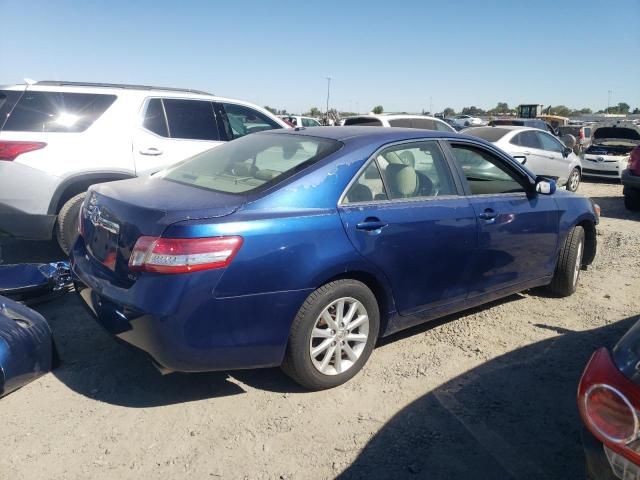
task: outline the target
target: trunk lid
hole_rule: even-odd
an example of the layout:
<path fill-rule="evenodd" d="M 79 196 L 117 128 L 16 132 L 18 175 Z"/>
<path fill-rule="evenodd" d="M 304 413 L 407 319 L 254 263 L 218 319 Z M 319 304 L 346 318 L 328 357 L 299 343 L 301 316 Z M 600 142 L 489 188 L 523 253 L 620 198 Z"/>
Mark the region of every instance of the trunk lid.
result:
<path fill-rule="evenodd" d="M 160 236 L 169 225 L 184 220 L 216 218 L 231 214 L 240 208 L 246 199 L 243 195 L 220 193 L 182 184 L 152 176 L 96 185 L 90 189 L 81 213 L 81 233 L 88 253 L 110 270 L 121 280 L 131 279 L 128 263 L 131 252 L 138 238 L 143 235 Z"/>

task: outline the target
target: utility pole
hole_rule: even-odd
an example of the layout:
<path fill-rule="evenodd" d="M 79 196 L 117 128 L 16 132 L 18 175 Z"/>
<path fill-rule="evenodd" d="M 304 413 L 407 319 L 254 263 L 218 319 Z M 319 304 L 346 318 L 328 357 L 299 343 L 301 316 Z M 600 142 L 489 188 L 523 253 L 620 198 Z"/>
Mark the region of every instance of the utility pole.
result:
<path fill-rule="evenodd" d="M 332 77 L 330 76 L 328 76 L 326 77 L 327 81 L 327 90 L 326 109 L 326 113 L 328 117 L 329 108 L 330 92 L 330 86 Z"/>
<path fill-rule="evenodd" d="M 429 115 L 433 116 L 434 115 L 433 111 L 432 100 L 432 96 L 430 96 L 430 104 Z"/>
<path fill-rule="evenodd" d="M 607 114 L 611 113 L 610 112 L 610 108 L 611 100 L 612 90 L 608 90 L 608 95 L 607 110 Z"/>

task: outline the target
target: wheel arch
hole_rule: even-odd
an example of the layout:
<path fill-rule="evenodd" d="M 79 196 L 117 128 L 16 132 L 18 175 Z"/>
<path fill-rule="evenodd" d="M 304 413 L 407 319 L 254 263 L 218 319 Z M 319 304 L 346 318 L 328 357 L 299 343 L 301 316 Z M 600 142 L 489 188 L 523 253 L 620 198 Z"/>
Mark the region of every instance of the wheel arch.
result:
<path fill-rule="evenodd" d="M 584 219 L 579 222 L 575 225 L 583 228 L 585 233 L 585 248 L 583 256 L 582 265 L 590 265 L 595 258 L 597 247 L 597 235 L 596 226 L 594 222 L 588 219 Z"/>
<path fill-rule="evenodd" d="M 74 196 L 87 190 L 90 186 L 95 184 L 127 179 L 135 178 L 135 175 L 122 172 L 94 172 L 90 173 L 84 173 L 71 176 L 62 181 L 53 194 L 48 209 L 48 214 L 52 215 L 56 215 L 67 201 Z"/>

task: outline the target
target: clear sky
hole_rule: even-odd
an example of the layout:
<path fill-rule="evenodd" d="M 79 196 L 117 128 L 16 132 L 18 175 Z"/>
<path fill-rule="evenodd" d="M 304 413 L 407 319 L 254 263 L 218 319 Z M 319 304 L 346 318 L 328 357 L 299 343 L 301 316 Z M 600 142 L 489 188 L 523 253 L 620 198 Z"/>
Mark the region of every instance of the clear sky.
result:
<path fill-rule="evenodd" d="M 316 106 L 324 110 L 328 74 L 332 78 L 330 107 L 364 112 L 381 103 L 387 111 L 439 111 L 448 106 L 458 109 L 472 105 L 488 109 L 503 100 L 513 106 L 522 103 L 563 104 L 575 108 L 605 109 L 610 89 L 612 105 L 622 101 L 640 108 L 640 0 L 545 0 L 363 1 L 357 0 L 283 1 L 133 1 L 78 1 L 0 0 L 0 84 L 21 83 L 25 77 L 36 79 L 137 83 L 200 89 L 290 111 L 300 111 Z"/>

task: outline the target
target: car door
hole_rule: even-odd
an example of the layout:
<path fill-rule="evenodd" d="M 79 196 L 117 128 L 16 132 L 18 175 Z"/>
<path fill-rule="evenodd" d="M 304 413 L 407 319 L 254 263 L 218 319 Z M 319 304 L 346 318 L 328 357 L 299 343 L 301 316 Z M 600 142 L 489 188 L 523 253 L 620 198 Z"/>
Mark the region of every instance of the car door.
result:
<path fill-rule="evenodd" d="M 472 258 L 473 272 L 470 282 L 470 296 L 476 296 L 489 292 L 524 284 L 552 275 L 555 265 L 555 255 L 559 226 L 559 217 L 554 196 L 534 194 L 531 181 L 526 173 L 496 152 L 479 145 L 465 142 L 450 142 L 451 153 L 465 182 L 465 189 L 478 221 L 478 248 Z"/>
<path fill-rule="evenodd" d="M 402 316 L 465 298 L 467 293 L 469 269 L 476 243 L 476 217 L 468 198 L 461 194 L 460 185 L 456 183 L 438 141 L 416 141 L 389 146 L 372 157 L 346 192 L 338 208 L 347 234 L 357 251 L 383 272 L 390 281 L 397 309 Z"/>
<path fill-rule="evenodd" d="M 547 157 L 547 166 L 545 175 L 549 175 L 558 179 L 567 180 L 569 173 L 570 162 L 564 154 L 565 146 L 553 136 L 543 131 L 535 132 L 538 137 L 544 151 Z"/>
<path fill-rule="evenodd" d="M 175 98 L 148 98 L 143 107 L 142 124 L 134 136 L 133 148 L 136 171 L 138 175 L 154 172 L 166 166 L 180 161 L 222 143 L 215 116 L 212 101 Z"/>
<path fill-rule="evenodd" d="M 527 168 L 537 175 L 549 175 L 547 161 L 548 161 L 547 154 L 542 148 L 542 144 L 536 134 L 535 130 L 523 130 L 513 137 L 510 143 L 516 147 L 518 153 L 509 151 L 521 164 L 525 164 Z"/>

